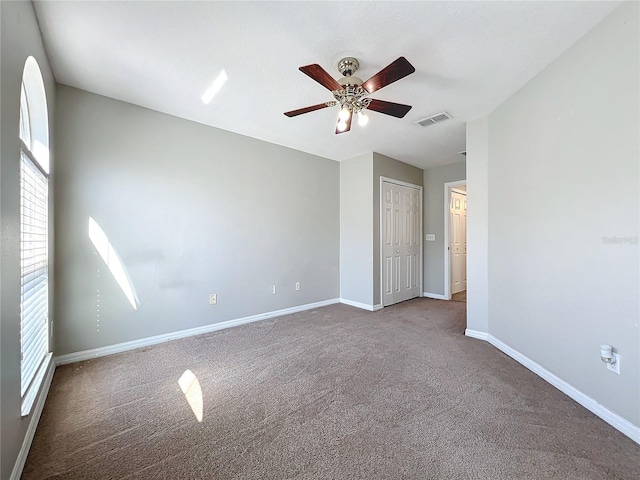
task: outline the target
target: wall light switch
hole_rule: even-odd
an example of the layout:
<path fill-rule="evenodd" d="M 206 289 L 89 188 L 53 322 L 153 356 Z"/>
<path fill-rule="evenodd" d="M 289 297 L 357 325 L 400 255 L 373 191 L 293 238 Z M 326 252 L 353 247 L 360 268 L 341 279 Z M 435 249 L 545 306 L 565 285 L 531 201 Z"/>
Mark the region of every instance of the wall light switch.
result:
<path fill-rule="evenodd" d="M 436 238 L 435 234 L 426 234 L 425 236 L 425 240 L 428 241 L 435 241 Z"/>
<path fill-rule="evenodd" d="M 271 294 L 276 294 L 276 285 L 272 285 L 271 288 Z"/>
<path fill-rule="evenodd" d="M 296 282 L 295 286 L 295 290 L 298 291 L 301 289 L 300 282 Z"/>

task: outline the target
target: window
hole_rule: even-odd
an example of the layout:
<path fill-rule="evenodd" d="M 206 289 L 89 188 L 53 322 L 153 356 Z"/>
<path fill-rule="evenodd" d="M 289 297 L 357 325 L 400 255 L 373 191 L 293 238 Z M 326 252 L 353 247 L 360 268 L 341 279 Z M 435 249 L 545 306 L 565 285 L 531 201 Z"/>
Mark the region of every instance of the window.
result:
<path fill-rule="evenodd" d="M 33 57 L 29 57 L 25 64 L 21 89 L 20 108 L 20 199 L 21 307 L 20 327 L 21 335 L 21 380 L 22 414 L 28 416 L 51 359 L 49 344 L 48 255 L 48 176 L 49 172 L 48 121 L 44 86 L 38 65 Z"/>
<path fill-rule="evenodd" d="M 25 91 L 24 82 L 22 82 L 21 87 L 20 115 L 20 131 L 19 135 L 21 140 L 27 145 L 31 145 L 31 136 L 29 120 L 28 104 L 28 100 Z"/>

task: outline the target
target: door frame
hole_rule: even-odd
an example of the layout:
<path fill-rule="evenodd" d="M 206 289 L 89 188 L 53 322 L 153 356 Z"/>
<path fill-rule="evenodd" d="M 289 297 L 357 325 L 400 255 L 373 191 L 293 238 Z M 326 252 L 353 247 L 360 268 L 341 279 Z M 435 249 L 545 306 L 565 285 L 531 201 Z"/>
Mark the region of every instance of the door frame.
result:
<path fill-rule="evenodd" d="M 452 296 L 451 291 L 451 265 L 449 248 L 450 238 L 450 207 L 451 192 L 457 187 L 466 186 L 467 182 L 466 180 L 462 180 L 458 181 L 450 182 L 444 184 L 444 300 L 451 300 Z"/>
<path fill-rule="evenodd" d="M 383 279 L 384 270 L 383 265 L 383 244 L 382 240 L 383 236 L 383 183 L 389 183 L 418 190 L 419 196 L 419 204 L 420 210 L 418 231 L 419 229 L 419 280 L 419 297 L 423 297 L 423 272 L 424 268 L 423 261 L 423 218 L 424 214 L 423 201 L 423 187 L 419 185 L 414 184 L 398 180 L 388 177 L 380 176 L 379 191 L 379 260 L 380 269 L 379 273 L 380 279 L 380 304 L 383 309 L 385 307 L 383 299 L 384 286 Z"/>

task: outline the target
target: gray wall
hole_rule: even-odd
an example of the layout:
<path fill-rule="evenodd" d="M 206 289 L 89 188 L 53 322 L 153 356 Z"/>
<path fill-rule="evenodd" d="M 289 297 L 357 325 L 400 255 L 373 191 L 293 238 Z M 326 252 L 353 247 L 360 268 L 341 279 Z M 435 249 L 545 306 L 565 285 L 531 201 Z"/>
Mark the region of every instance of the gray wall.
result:
<path fill-rule="evenodd" d="M 13 469 L 31 417 L 21 418 L 20 371 L 20 284 L 19 173 L 19 118 L 20 88 L 25 61 L 31 54 L 37 61 L 42 73 L 47 97 L 51 137 L 50 146 L 52 146 L 55 93 L 55 84 L 49 67 L 31 2 L 4 2 L 0 3 L 1 67 L 1 121 L 0 136 L 1 153 L 0 170 L 0 281 L 1 285 L 0 304 L 0 421 L 1 425 L 0 460 L 0 478 L 8 479 Z M 56 162 L 52 151 L 50 185 L 52 189 L 56 172 Z M 50 208 L 50 225 L 53 225 L 53 209 Z"/>
<path fill-rule="evenodd" d="M 56 354 L 65 354 L 335 298 L 339 296 L 339 166 L 337 162 L 195 123 L 61 85 L 57 97 L 58 183 L 55 191 L 57 223 L 57 327 L 55 331 Z M 134 311 L 88 240 L 87 223 L 90 215 L 99 223 L 125 264 L 142 305 Z M 218 305 L 209 305 L 209 293 L 218 293 Z M 272 283 L 277 286 L 277 295 L 269 293 Z M 295 282 L 301 282 L 301 291 L 295 291 Z"/>
<path fill-rule="evenodd" d="M 373 168 L 372 164 L 373 154 L 369 153 L 340 162 L 340 298 L 370 306 L 373 305 L 373 217 L 369 214 L 371 210 L 371 200 L 373 193 Z"/>
<path fill-rule="evenodd" d="M 625 2 L 488 117 L 488 295 L 488 332 L 634 425 L 640 425 L 639 247 L 637 242 L 639 222 L 640 99 L 639 94 L 639 3 Z M 599 344 L 610 343 L 622 357 L 620 376 L 608 371 L 599 359 Z M 473 200 L 475 176 L 468 176 L 470 204 Z M 622 243 L 607 243 L 610 237 L 620 238 Z"/>
<path fill-rule="evenodd" d="M 466 180 L 466 161 L 454 164 L 431 168 L 424 170 L 424 226 L 423 233 L 435 234 L 435 241 L 424 241 L 423 234 L 424 250 L 424 279 L 423 292 L 440 295 L 444 295 L 444 183 Z"/>
<path fill-rule="evenodd" d="M 423 186 L 423 170 L 378 153 L 373 152 L 373 157 L 373 267 L 373 305 L 381 305 L 381 285 L 380 246 L 380 177 L 386 177 L 420 186 Z"/>
<path fill-rule="evenodd" d="M 468 209 L 467 216 L 467 323 L 467 329 L 485 333 L 488 332 L 488 184 L 488 118 L 484 117 L 467 123 L 466 138 L 467 160 L 466 164 Z"/>

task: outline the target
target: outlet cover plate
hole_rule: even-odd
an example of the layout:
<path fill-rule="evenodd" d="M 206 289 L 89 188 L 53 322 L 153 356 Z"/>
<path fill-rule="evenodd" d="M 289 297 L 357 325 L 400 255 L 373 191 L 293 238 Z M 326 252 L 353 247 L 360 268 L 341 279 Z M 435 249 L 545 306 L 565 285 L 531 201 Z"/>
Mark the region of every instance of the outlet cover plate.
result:
<path fill-rule="evenodd" d="M 620 374 L 620 355 L 616 353 L 611 354 L 614 356 L 615 360 L 616 360 L 614 364 L 605 364 L 607 365 L 607 369 L 617 374 Z"/>

